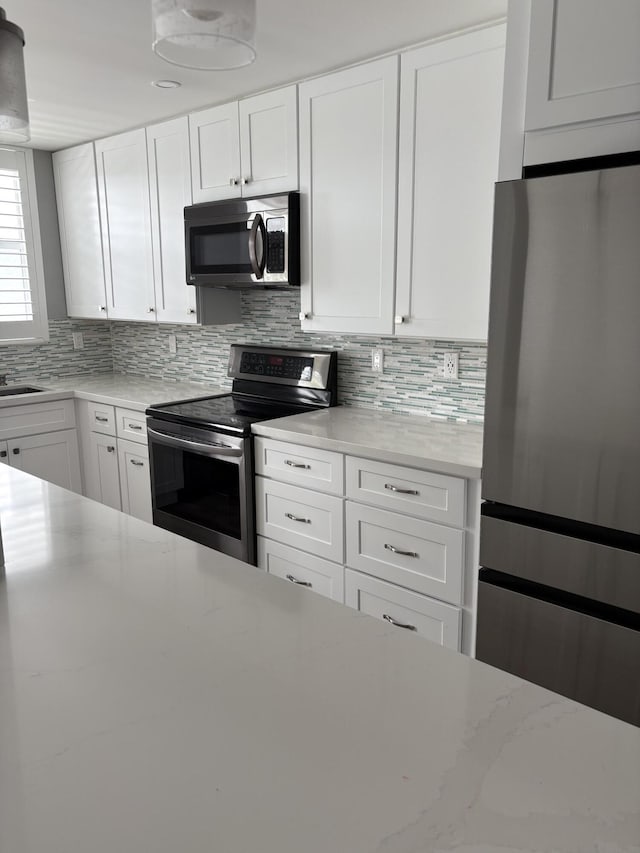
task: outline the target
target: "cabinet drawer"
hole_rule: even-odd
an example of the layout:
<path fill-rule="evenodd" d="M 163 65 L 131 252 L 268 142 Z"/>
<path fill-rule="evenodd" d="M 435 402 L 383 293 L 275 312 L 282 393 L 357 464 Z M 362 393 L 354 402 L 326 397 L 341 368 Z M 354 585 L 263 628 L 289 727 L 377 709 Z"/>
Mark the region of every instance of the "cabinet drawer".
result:
<path fill-rule="evenodd" d="M 91 401 L 89 401 L 87 406 L 90 428 L 93 431 L 116 436 L 115 414 L 113 406 L 103 404 Z"/>
<path fill-rule="evenodd" d="M 429 598 L 420 594 L 406 590 L 389 583 L 346 569 L 345 574 L 345 603 L 362 612 L 381 619 L 424 637 L 445 647 L 456 651 L 460 650 L 461 614 L 460 609 Z"/>
<path fill-rule="evenodd" d="M 294 484 L 342 496 L 344 487 L 343 456 L 339 453 L 311 448 L 264 438 L 255 437 L 255 457 L 256 473 Z"/>
<path fill-rule="evenodd" d="M 352 499 L 426 519 L 460 527 L 464 527 L 466 483 L 463 479 L 376 461 L 346 456 L 346 495 Z"/>
<path fill-rule="evenodd" d="M 74 402 L 72 399 L 66 399 L 33 404 L 10 406 L 0 409 L 0 438 L 6 438 L 17 437 L 72 428 L 76 426 Z"/>
<path fill-rule="evenodd" d="M 336 562 L 343 563 L 343 501 L 339 498 L 256 476 L 256 526 L 259 534 Z"/>
<path fill-rule="evenodd" d="M 141 443 L 147 443 L 146 419 L 144 413 L 139 412 L 116 407 L 115 411 L 116 429 L 118 437 Z"/>
<path fill-rule="evenodd" d="M 346 563 L 350 567 L 455 604 L 462 602 L 462 579 L 464 532 L 459 530 L 377 509 L 347 502 L 346 508 L 347 552 Z"/>
<path fill-rule="evenodd" d="M 270 540 L 260 536 L 258 540 L 258 566 L 271 574 L 302 586 L 327 597 L 340 602 L 344 602 L 344 566 L 324 560 L 281 543 Z"/>

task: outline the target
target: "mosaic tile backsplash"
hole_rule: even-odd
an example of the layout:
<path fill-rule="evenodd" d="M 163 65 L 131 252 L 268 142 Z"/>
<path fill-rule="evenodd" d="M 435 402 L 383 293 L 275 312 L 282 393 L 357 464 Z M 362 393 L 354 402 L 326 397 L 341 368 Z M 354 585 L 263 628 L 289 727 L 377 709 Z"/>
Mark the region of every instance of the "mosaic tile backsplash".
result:
<path fill-rule="evenodd" d="M 0 347 L 0 373 L 6 373 L 11 382 L 95 372 L 117 372 L 163 379 L 203 381 L 230 387 L 226 373 L 230 343 L 272 344 L 293 347 L 335 349 L 339 351 L 339 402 L 346 405 L 423 415 L 455 421 L 481 422 L 483 417 L 486 359 L 486 346 L 481 344 L 386 337 L 336 336 L 303 333 L 299 327 L 299 294 L 285 291 L 261 291 L 243 293 L 243 323 L 218 327 L 196 328 L 187 326 L 76 320 L 59 320 L 49 322 L 50 341 L 44 345 Z M 459 380 L 445 380 L 442 376 L 443 354 L 446 350 L 459 353 Z M 371 350 L 374 346 L 384 349 L 384 374 L 371 372 Z M 83 332 L 84 349 L 73 350 L 72 332 Z M 169 334 L 177 335 L 177 354 L 169 353 Z"/>
<path fill-rule="evenodd" d="M 341 404 L 430 416 L 449 420 L 481 422 L 483 418 L 486 360 L 486 345 L 460 342 L 353 336 L 337 336 L 303 333 L 299 326 L 299 294 L 285 291 L 262 291 L 243 293 L 243 323 L 205 328 L 115 322 L 111 324 L 114 371 L 175 380 L 203 380 L 230 387 L 226 372 L 230 343 L 268 344 L 307 348 L 331 348 L 339 351 L 339 400 Z M 443 354 L 446 350 L 459 353 L 459 380 L 445 380 L 442 376 Z M 384 374 L 371 372 L 371 350 L 374 346 L 384 349 Z M 169 334 L 176 334 L 177 354 L 169 353 Z"/>
<path fill-rule="evenodd" d="M 113 371 L 113 361 L 110 325 L 102 321 L 64 320 L 49 321 L 49 331 L 50 339 L 48 343 L 37 345 L 0 346 L 0 374 L 6 374 L 9 382 L 18 382 L 28 380 L 44 381 L 52 377 L 73 375 L 81 373 L 109 372 Z M 72 332 L 82 332 L 84 345 L 83 349 L 73 350 Z"/>

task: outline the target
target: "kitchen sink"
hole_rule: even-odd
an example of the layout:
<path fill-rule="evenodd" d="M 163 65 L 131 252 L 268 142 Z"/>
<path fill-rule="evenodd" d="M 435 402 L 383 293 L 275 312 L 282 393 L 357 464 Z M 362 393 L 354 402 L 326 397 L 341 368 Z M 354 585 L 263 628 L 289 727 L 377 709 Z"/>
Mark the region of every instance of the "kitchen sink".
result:
<path fill-rule="evenodd" d="M 12 396 L 30 393 L 35 393 L 44 391 L 44 389 L 30 386 L 14 386 L 12 387 L 0 387 L 0 397 Z"/>

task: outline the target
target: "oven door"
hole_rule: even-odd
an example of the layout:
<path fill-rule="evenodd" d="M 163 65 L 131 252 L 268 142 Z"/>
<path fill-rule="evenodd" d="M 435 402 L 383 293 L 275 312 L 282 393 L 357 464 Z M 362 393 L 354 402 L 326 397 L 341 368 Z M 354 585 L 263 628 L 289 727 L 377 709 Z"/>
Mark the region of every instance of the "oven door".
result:
<path fill-rule="evenodd" d="M 250 438 L 231 436 L 149 417 L 148 426 L 153 514 L 153 524 L 248 562 L 255 564 L 255 532 L 253 498 L 253 470 Z"/>
<path fill-rule="evenodd" d="M 262 213 L 239 213 L 232 217 L 203 219 L 200 211 L 197 218 L 189 218 L 189 207 L 185 211 L 186 272 L 187 284 L 228 286 L 249 285 L 262 282 L 265 273 L 266 253 L 266 226 Z"/>

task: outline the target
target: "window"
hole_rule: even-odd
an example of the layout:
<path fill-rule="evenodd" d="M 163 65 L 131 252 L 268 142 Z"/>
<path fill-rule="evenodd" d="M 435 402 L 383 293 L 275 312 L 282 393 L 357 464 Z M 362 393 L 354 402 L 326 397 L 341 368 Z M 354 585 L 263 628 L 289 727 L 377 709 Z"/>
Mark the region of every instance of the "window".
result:
<path fill-rule="evenodd" d="M 30 343 L 48 340 L 48 333 L 39 229 L 38 224 L 32 151 L 0 147 L 0 343 Z"/>

